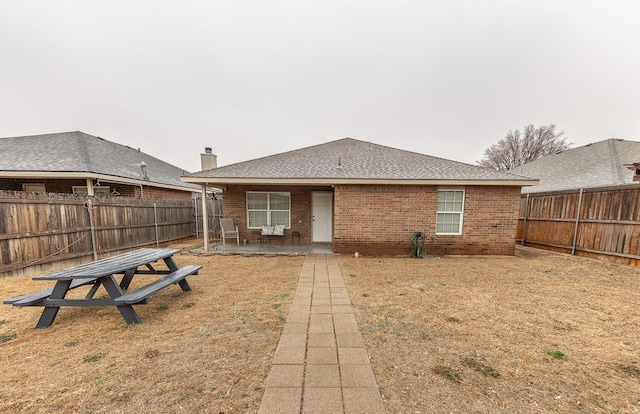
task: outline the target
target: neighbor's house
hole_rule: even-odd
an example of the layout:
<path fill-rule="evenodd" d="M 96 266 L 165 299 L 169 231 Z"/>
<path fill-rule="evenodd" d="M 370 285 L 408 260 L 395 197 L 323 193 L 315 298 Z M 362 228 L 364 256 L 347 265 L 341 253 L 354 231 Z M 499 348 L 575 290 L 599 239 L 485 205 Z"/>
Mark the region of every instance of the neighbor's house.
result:
<path fill-rule="evenodd" d="M 240 238 L 255 242 L 263 225 L 286 225 L 285 239 L 294 231 L 299 232 L 301 243 L 332 243 L 335 253 L 360 253 L 378 255 L 404 255 L 409 254 L 413 232 L 421 231 L 434 240 L 426 246 L 428 254 L 514 254 L 518 207 L 522 186 L 536 184 L 537 180 L 349 138 L 240 163 L 202 171 L 183 177 L 184 182 L 222 188 L 224 216 L 233 218 L 240 231 Z"/>
<path fill-rule="evenodd" d="M 114 195 L 141 198 L 190 200 L 194 192 L 200 192 L 200 187 L 183 183 L 180 178 L 186 171 L 148 155 L 141 151 L 81 132 L 71 132 L 19 137 L 0 138 L 0 190 L 51 193 L 70 193 L 80 195 L 90 195 L 105 196 Z"/>
<path fill-rule="evenodd" d="M 633 172 L 633 181 L 640 181 L 640 162 L 636 162 L 634 163 L 624 165 Z"/>
<path fill-rule="evenodd" d="M 640 262 L 640 186 L 638 182 L 640 151 L 640 142 L 617 139 L 608 139 L 546 156 L 508 171 L 514 174 L 536 177 L 540 179 L 539 185 L 523 188 L 517 239 L 522 245 L 638 266 Z"/>
<path fill-rule="evenodd" d="M 612 138 L 563 151 L 555 154 L 551 154 L 512 169 L 506 172 L 519 175 L 539 178 L 539 185 L 523 187 L 522 192 L 526 194 L 542 193 L 605 187 L 616 187 L 634 185 L 634 176 L 636 169 L 632 166 L 640 160 L 640 142 Z"/>

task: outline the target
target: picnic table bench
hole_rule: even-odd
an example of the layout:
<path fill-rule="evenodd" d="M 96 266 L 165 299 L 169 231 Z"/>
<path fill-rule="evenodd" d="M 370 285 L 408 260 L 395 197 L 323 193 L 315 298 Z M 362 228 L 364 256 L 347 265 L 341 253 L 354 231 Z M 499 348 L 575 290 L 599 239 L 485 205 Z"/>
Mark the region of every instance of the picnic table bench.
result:
<path fill-rule="evenodd" d="M 190 265 L 178 268 L 172 256 L 180 250 L 174 249 L 141 249 L 33 278 L 35 280 L 51 280 L 56 282 L 53 288 L 4 300 L 3 303 L 15 306 L 43 306 L 44 309 L 36 328 L 46 328 L 52 324 L 61 306 L 115 306 L 128 324 L 137 324 L 142 322 L 132 306 L 133 304 L 147 304 L 150 296 L 173 284 L 178 284 L 184 292 L 192 289 L 186 280 L 187 276 L 197 274 L 202 265 Z M 127 290 L 135 274 L 156 274 L 165 276 L 131 292 L 125 293 L 122 290 Z M 92 285 L 84 299 L 65 298 L 69 291 L 87 285 Z M 108 292 L 109 298 L 97 298 L 93 297 L 101 286 Z M 152 264 L 162 259 L 167 269 L 156 269 Z M 124 275 L 119 284 L 115 280 L 116 273 Z"/>

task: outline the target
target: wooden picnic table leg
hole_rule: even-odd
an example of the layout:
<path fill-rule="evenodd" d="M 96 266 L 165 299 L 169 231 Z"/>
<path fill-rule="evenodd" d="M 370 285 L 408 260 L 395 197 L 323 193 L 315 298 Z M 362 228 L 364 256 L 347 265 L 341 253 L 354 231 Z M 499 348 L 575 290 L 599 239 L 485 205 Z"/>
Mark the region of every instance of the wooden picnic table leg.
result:
<path fill-rule="evenodd" d="M 43 311 L 41 316 L 35 328 L 46 328 L 50 326 L 55 319 L 60 308 L 59 306 L 46 306 Z M 55 285 L 51 294 L 49 297 L 52 299 L 64 299 L 71 283 L 71 280 L 58 280 Z"/>
<path fill-rule="evenodd" d="M 138 268 L 132 268 L 134 269 L 130 269 L 126 270 L 120 283 L 120 287 L 123 291 L 128 289 L 130 284 L 137 269 Z"/>
<path fill-rule="evenodd" d="M 175 262 L 172 256 L 163 259 L 170 272 L 173 272 L 178 270 L 179 268 Z M 190 291 L 191 289 L 190 285 L 187 283 L 186 278 L 179 281 L 179 285 L 183 291 Z"/>
<path fill-rule="evenodd" d="M 174 271 L 178 270 L 178 267 L 174 260 L 172 256 L 170 256 L 163 259 L 168 268 L 170 272 L 174 272 Z"/>
<path fill-rule="evenodd" d="M 107 291 L 111 298 L 116 298 L 123 295 L 123 293 L 120 287 L 117 283 L 113 275 L 108 276 L 100 279 L 106 291 Z M 116 307 L 128 324 L 138 324 L 143 323 L 131 305 L 124 304 Z"/>
<path fill-rule="evenodd" d="M 164 261 L 171 273 L 179 269 L 172 256 L 165 258 Z M 191 291 L 192 289 L 186 279 L 186 277 L 178 282 L 179 285 L 183 291 Z"/>

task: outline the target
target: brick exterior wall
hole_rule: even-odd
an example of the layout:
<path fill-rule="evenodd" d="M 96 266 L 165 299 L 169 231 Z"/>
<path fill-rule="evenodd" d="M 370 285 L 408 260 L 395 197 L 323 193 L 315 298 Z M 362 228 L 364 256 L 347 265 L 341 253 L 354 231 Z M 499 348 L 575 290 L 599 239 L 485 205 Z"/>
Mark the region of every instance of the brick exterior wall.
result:
<path fill-rule="evenodd" d="M 406 256 L 410 254 L 412 233 L 423 230 L 428 237 L 436 236 L 433 242 L 426 243 L 426 253 L 437 255 L 514 255 L 520 194 L 520 187 L 484 186 L 466 186 L 463 221 L 463 234 L 454 236 L 435 235 L 438 186 L 338 185 L 334 187 L 278 186 L 229 186 L 223 194 L 223 209 L 225 217 L 232 217 L 240 232 L 240 239 L 246 239 L 251 243 L 257 243 L 258 230 L 247 229 L 246 216 L 246 191 L 259 191 L 289 192 L 291 196 L 291 229 L 285 230 L 285 243 L 291 243 L 290 231 L 299 231 L 301 235 L 300 241 L 303 245 L 311 243 L 311 195 L 313 191 L 334 191 L 334 223 L 333 236 L 334 252 L 344 254 L 352 254 L 356 251 L 364 255 Z"/>
<path fill-rule="evenodd" d="M 143 186 L 142 192 L 139 186 L 132 186 L 123 184 L 111 183 L 103 183 L 102 185 L 108 187 L 111 192 L 116 192 L 119 196 L 152 199 L 185 200 L 189 200 L 193 197 L 191 192 L 161 188 L 157 187 Z M 71 179 L 67 180 L 59 179 L 34 179 L 2 178 L 0 181 L 0 190 L 11 191 L 23 191 L 23 184 L 28 183 L 44 183 L 46 192 L 52 193 L 73 194 L 73 186 L 86 186 L 86 180 L 82 179 Z"/>
<path fill-rule="evenodd" d="M 193 193 L 185 191 L 175 190 L 157 187 L 147 186 L 143 186 L 142 189 L 138 186 L 139 187 L 133 187 L 129 186 L 129 189 L 133 188 L 133 196 L 137 198 L 154 199 L 181 200 L 188 200 L 192 199 L 192 195 Z"/>
<path fill-rule="evenodd" d="M 246 192 L 251 191 L 288 192 L 291 197 L 291 228 L 285 230 L 285 243 L 291 243 L 291 231 L 298 231 L 300 234 L 300 244 L 311 244 L 311 195 L 313 191 L 331 191 L 331 187 L 287 186 L 239 186 L 233 185 L 223 192 L 223 213 L 225 217 L 230 217 L 234 219 L 234 223 L 238 228 L 240 235 L 240 240 L 247 239 L 250 244 L 258 243 L 259 229 L 247 229 Z"/>
<path fill-rule="evenodd" d="M 515 241 L 520 193 L 520 187 L 466 186 L 462 235 L 450 236 L 435 235 L 438 186 L 336 185 L 334 195 L 334 249 L 335 253 L 352 254 L 356 252 L 369 255 L 409 255 L 411 250 L 411 235 L 417 231 L 424 231 L 428 239 L 434 236 L 433 242 L 426 242 L 426 253 L 437 255 L 513 255 L 515 251 Z"/>

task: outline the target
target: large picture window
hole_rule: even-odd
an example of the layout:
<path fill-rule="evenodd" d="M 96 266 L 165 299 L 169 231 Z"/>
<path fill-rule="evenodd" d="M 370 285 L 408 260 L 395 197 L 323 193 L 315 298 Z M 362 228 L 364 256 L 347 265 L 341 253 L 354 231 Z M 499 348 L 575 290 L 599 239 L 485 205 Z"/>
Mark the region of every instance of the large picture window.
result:
<path fill-rule="evenodd" d="M 262 192 L 247 192 L 247 222 L 249 228 L 260 228 L 265 225 L 284 225 L 290 229 L 290 193 Z"/>
<path fill-rule="evenodd" d="M 438 190 L 438 201 L 436 225 L 436 234 L 449 235 L 461 235 L 462 231 L 464 204 L 464 190 Z"/>

